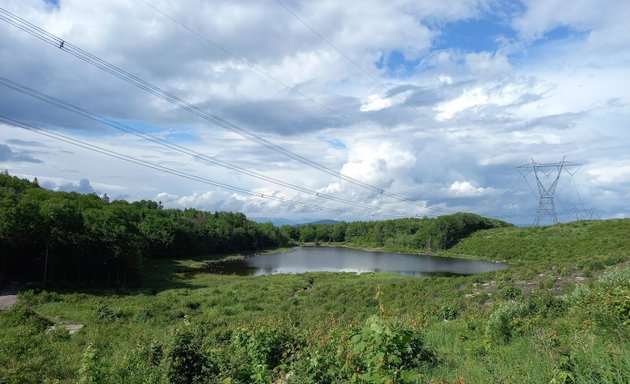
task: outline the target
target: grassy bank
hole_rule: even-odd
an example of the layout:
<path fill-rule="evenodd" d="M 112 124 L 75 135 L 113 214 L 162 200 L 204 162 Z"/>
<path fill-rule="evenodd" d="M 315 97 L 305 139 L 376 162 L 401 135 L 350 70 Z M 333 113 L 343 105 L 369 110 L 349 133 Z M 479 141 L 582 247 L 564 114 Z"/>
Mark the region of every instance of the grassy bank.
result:
<path fill-rule="evenodd" d="M 529 383 L 622 383 L 630 381 L 630 237 L 630 220 L 590 221 L 540 228 L 500 228 L 477 232 L 450 249 L 445 255 L 509 262 L 510 269 L 465 277 L 418 279 L 389 274 L 347 274 L 317 273 L 252 277 L 226 276 L 201 273 L 202 260 L 159 260 L 153 263 L 141 288 L 127 291 L 39 292 L 29 291 L 20 293 L 21 305 L 0 315 L 0 382 L 13 383 L 46 382 L 233 382 L 310 382 Z M 47 333 L 49 325 L 85 324 L 84 328 L 72 336 L 62 327 Z"/>

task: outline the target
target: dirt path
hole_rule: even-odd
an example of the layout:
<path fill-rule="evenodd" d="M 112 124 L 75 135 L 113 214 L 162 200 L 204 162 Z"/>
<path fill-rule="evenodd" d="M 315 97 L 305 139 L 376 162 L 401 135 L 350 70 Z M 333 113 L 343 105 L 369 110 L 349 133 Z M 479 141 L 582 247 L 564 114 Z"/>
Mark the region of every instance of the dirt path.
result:
<path fill-rule="evenodd" d="M 12 283 L 5 287 L 0 290 L 0 311 L 10 308 L 13 305 L 17 303 L 17 294 L 20 288 L 19 284 L 15 283 Z"/>

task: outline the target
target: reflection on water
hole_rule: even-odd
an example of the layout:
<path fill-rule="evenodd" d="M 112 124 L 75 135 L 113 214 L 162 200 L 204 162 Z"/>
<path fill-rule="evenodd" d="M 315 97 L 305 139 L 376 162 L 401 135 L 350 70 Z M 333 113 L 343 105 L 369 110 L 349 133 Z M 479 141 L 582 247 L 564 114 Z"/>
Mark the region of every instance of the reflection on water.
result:
<path fill-rule="evenodd" d="M 309 272 L 351 272 L 356 273 L 379 272 L 387 272 L 416 277 L 445 276 L 465 275 L 504 269 L 507 265 L 481 261 L 431 256 L 366 251 L 346 248 L 320 247 L 299 247 L 287 252 L 260 255 L 239 260 L 224 261 L 212 269 L 213 273 L 253 276 L 279 274 L 295 274 Z"/>

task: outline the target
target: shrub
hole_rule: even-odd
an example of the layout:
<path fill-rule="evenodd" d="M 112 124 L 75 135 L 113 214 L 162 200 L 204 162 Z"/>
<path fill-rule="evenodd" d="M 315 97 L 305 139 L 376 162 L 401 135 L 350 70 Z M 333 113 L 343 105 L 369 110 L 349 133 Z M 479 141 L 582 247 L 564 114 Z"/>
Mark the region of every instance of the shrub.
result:
<path fill-rule="evenodd" d="M 438 315 L 441 320 L 453 320 L 457 318 L 459 314 L 457 309 L 453 307 L 446 305 L 445 305 L 440 308 L 439 313 Z"/>
<path fill-rule="evenodd" d="M 251 378 L 255 382 L 266 382 L 271 380 L 273 371 L 283 364 L 287 363 L 290 358 L 304 347 L 304 341 L 285 332 L 274 330 L 258 330 L 254 332 L 242 329 L 238 329 L 232 335 L 231 340 L 231 344 L 237 355 L 242 357 L 242 362 L 249 366 Z"/>
<path fill-rule="evenodd" d="M 35 290 L 29 290 L 25 291 L 18 292 L 19 301 L 23 303 L 29 305 L 36 305 L 49 302 L 57 302 L 62 300 L 61 296 L 55 292 L 51 292 Z"/>
<path fill-rule="evenodd" d="M 122 317 L 122 312 L 119 310 L 114 310 L 103 304 L 100 304 L 96 310 L 97 314 L 97 318 L 98 320 L 107 321 L 113 321 L 121 317 Z"/>
<path fill-rule="evenodd" d="M 435 354 L 425 346 L 422 336 L 419 332 L 401 327 L 397 322 L 384 320 L 374 314 L 366 322 L 365 326 L 359 331 L 355 331 L 350 338 L 352 347 L 353 357 L 351 362 L 354 367 L 355 376 L 353 380 L 371 383 L 398 382 L 410 382 L 416 378 L 418 373 L 413 370 L 426 365 L 432 365 L 436 363 Z"/>
<path fill-rule="evenodd" d="M 79 377 L 78 384 L 98 384 L 105 383 L 105 379 L 103 374 L 99 366 L 97 356 L 98 350 L 90 344 L 88 344 L 83 354 L 81 359 L 81 363 L 79 371 Z"/>
<path fill-rule="evenodd" d="M 167 374 L 169 382 L 175 384 L 201 383 L 204 374 L 209 374 L 209 363 L 205 356 L 200 352 L 199 340 L 192 331 L 188 330 L 176 331 L 172 339 L 167 355 L 168 367 Z"/>
<path fill-rule="evenodd" d="M 598 280 L 599 285 L 606 290 L 611 289 L 618 286 L 625 287 L 630 287 L 630 268 L 615 268 L 602 275 Z"/>
<path fill-rule="evenodd" d="M 57 326 L 49 332 L 47 332 L 48 336 L 53 340 L 57 342 L 66 341 L 70 339 L 70 335 L 68 330 L 65 328 L 61 326 Z"/>
<path fill-rule="evenodd" d="M 503 299 L 506 300 L 516 299 L 522 297 L 522 293 L 520 289 L 516 286 L 511 285 L 506 287 L 502 289 L 498 292 L 498 296 Z"/>
<path fill-rule="evenodd" d="M 568 308 L 568 301 L 547 291 L 543 291 L 541 292 L 536 292 L 529 297 L 527 301 L 529 312 L 533 314 L 538 314 L 544 317 L 558 317 L 565 313 Z"/>
<path fill-rule="evenodd" d="M 566 297 L 567 302 L 572 305 L 578 305 L 583 304 L 586 300 L 591 294 L 591 290 L 586 284 L 578 283 L 570 294 L 569 293 Z"/>
<path fill-rule="evenodd" d="M 501 304 L 491 315 L 486 325 L 486 338 L 488 342 L 500 342 L 507 343 L 517 334 L 521 325 L 521 318 L 527 314 L 527 307 L 524 303 L 515 301 L 510 301 Z"/>
<path fill-rule="evenodd" d="M 22 325 L 31 326 L 41 331 L 45 330 L 49 326 L 53 324 L 51 321 L 41 316 L 28 307 L 20 303 L 18 303 L 11 308 L 3 312 L 0 317 L 0 323 L 4 327 L 10 327 Z"/>
<path fill-rule="evenodd" d="M 623 325 L 626 326 L 630 325 L 630 289 L 625 289 L 620 287 L 616 287 L 610 291 L 606 293 L 605 304 L 607 308 L 617 316 L 619 320 L 621 320 Z"/>

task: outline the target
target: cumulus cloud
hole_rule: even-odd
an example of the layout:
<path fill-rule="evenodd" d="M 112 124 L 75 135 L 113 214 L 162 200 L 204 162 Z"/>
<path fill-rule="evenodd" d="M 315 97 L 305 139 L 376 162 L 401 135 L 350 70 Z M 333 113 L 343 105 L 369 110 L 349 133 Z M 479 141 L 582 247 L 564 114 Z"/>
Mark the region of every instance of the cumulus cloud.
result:
<path fill-rule="evenodd" d="M 396 174 L 405 169 L 412 167 L 415 163 L 415 156 L 409 151 L 404 149 L 404 146 L 399 143 L 388 141 L 383 142 L 361 143 L 350 147 L 349 160 L 341 167 L 341 173 L 357 179 L 364 182 L 383 188 L 390 186 Z"/>
<path fill-rule="evenodd" d="M 41 160 L 34 158 L 24 151 L 20 152 L 14 152 L 8 145 L 4 144 L 0 144 L 0 162 L 8 162 L 6 163 L 15 162 L 22 162 L 39 163 L 43 162 Z"/>
<path fill-rule="evenodd" d="M 363 112 L 377 111 L 388 108 L 394 105 L 400 104 L 405 102 L 407 98 L 411 95 L 413 91 L 409 91 L 401 92 L 393 96 L 384 98 L 379 95 L 370 95 L 360 107 L 360 111 Z"/>
<path fill-rule="evenodd" d="M 525 1 L 526 9 L 524 13 L 513 20 L 512 24 L 525 39 L 531 40 L 543 38 L 546 33 L 560 27 L 572 29 L 589 33 L 589 43 L 609 45 L 620 47 L 628 47 L 630 40 L 623 31 L 627 31 L 627 22 L 630 11 L 627 7 L 614 0 L 581 0 L 572 2 L 571 7 L 567 7 L 565 2 L 561 0 L 552 0 L 543 2 L 535 1 Z M 607 36 L 607 40 L 602 38 Z"/>
<path fill-rule="evenodd" d="M 281 147 L 278 152 L 225 130 L 127 84 L 0 21 L 1 51 L 0 71 L 3 76 L 160 137 L 284 181 L 349 200 L 422 214 L 418 207 L 395 202 L 310 167 L 280 153 L 286 149 L 379 188 L 442 207 L 492 214 L 492 206 L 529 223 L 531 207 L 517 198 L 528 186 L 514 183 L 515 167 L 533 157 L 559 161 L 563 155 L 590 165 L 581 173 L 583 196 L 597 203 L 608 216 L 622 213 L 628 191 L 626 170 L 630 92 L 623 79 L 630 78 L 630 32 L 628 25 L 630 8 L 617 1 L 578 0 L 569 7 L 562 1 L 525 1 L 518 8 L 501 2 L 447 0 L 436 2 L 294 1 L 285 3 L 331 43 L 332 47 L 278 4 L 252 1 L 202 2 L 195 0 L 150 2 L 211 41 L 202 40 L 140 2 L 63 0 L 54 8 L 39 0 L 26 0 L 3 5 L 10 11 L 80 47 Z M 35 176 L 55 189 L 108 192 L 133 199 L 156 198 L 168 206 L 239 210 L 270 217 L 304 213 L 308 210 L 237 194 L 133 165 L 3 124 L 0 134 L 0 161 L 11 173 Z M 228 170 L 116 131 L 0 86 L 0 113 L 153 163 L 253 191 L 339 208 L 334 204 Z M 449 36 L 447 25 L 465 26 L 469 20 L 501 27 L 499 31 L 463 30 L 483 35 L 463 45 L 457 34 Z M 486 206 L 477 200 L 497 199 Z M 491 42 L 483 47 L 476 43 L 484 39 Z"/>
<path fill-rule="evenodd" d="M 70 183 L 63 184 L 56 188 L 57 190 L 67 192 L 77 192 L 85 194 L 95 192 L 95 191 L 91 184 L 89 180 L 84 178 L 79 181 L 78 184 Z"/>
<path fill-rule="evenodd" d="M 471 182 L 467 181 L 455 181 L 448 187 L 447 192 L 451 195 L 457 197 L 469 197 L 480 196 L 488 193 L 493 191 L 493 189 L 489 187 L 475 187 Z"/>
<path fill-rule="evenodd" d="M 621 161 L 612 161 L 592 166 L 586 172 L 594 178 L 594 182 L 605 184 L 630 184 L 630 160 L 623 160 Z"/>

